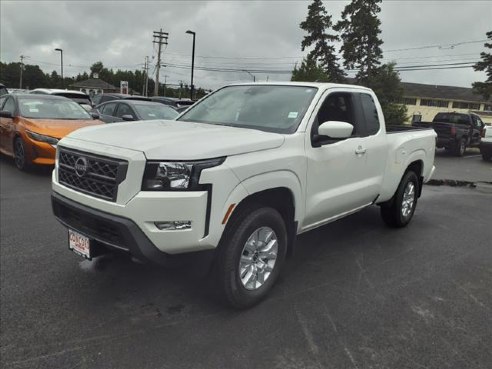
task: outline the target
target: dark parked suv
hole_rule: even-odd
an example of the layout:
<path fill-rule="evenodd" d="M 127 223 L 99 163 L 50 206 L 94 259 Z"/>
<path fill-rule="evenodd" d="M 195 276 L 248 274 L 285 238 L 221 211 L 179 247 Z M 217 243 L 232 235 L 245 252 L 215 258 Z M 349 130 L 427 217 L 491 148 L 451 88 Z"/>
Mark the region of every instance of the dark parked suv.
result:
<path fill-rule="evenodd" d="M 443 112 L 436 114 L 432 122 L 414 122 L 413 126 L 426 127 L 431 126 L 438 133 L 436 147 L 440 148 L 444 148 L 457 156 L 463 156 L 467 147 L 477 147 L 480 145 L 482 132 L 484 128 L 484 124 L 478 115 L 471 113 Z"/>

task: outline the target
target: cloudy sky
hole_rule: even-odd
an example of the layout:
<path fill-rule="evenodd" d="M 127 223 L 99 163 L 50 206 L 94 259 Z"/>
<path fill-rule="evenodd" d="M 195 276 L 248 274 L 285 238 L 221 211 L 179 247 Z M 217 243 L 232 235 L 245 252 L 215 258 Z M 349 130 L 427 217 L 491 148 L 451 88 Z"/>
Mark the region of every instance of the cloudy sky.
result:
<path fill-rule="evenodd" d="M 161 29 L 169 34 L 169 43 L 162 55 L 165 68 L 161 70 L 161 82 L 167 76 L 167 83 L 189 82 L 190 70 L 192 37 L 184 32 L 189 29 L 196 32 L 196 67 L 216 70 L 196 70 L 195 85 L 207 88 L 215 88 L 231 82 L 253 80 L 248 71 L 254 71 L 257 80 L 290 80 L 289 70 L 304 57 L 299 46 L 304 35 L 298 24 L 305 19 L 310 1 L 74 1 L 17 1 L 0 0 L 0 61 L 5 62 L 18 61 L 20 55 L 27 55 L 26 63 L 39 65 L 46 72 L 59 71 L 59 54 L 53 50 L 58 47 L 64 50 L 65 76 L 73 76 L 88 70 L 90 65 L 100 59 L 108 68 L 130 70 L 143 68 L 145 55 L 156 63 L 156 51 L 152 43 L 152 32 Z M 435 68 L 462 66 L 456 63 L 476 62 L 482 50 L 486 32 L 492 30 L 492 1 L 396 1 L 384 0 L 381 6 L 382 36 L 385 61 L 395 61 L 401 69 L 419 65 L 431 65 Z M 476 72 L 469 68 L 401 71 L 402 81 L 470 87 L 472 81 L 485 80 L 485 74 Z M 337 21 L 347 1 L 325 1 L 324 5 Z"/>

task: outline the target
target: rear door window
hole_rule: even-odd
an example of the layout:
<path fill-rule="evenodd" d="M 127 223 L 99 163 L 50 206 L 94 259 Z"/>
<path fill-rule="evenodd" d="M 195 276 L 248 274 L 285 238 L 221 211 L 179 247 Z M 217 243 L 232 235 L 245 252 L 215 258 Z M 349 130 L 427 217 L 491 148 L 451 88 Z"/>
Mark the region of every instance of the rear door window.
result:
<path fill-rule="evenodd" d="M 361 105 L 365 119 L 366 123 L 366 135 L 373 135 L 380 131 L 380 124 L 378 112 L 374 101 L 371 95 L 367 94 L 360 94 L 361 101 Z"/>

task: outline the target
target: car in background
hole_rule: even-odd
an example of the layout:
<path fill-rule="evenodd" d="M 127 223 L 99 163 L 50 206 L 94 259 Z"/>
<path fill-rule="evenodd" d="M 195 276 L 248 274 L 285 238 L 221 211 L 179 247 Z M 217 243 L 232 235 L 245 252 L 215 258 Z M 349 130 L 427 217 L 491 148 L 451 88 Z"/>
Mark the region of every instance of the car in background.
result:
<path fill-rule="evenodd" d="M 49 95 L 60 96 L 68 98 L 80 104 L 85 110 L 90 111 L 93 105 L 89 95 L 88 95 L 83 92 L 75 90 L 51 89 L 38 88 L 29 92 L 32 94 L 45 94 Z"/>
<path fill-rule="evenodd" d="M 195 102 L 189 99 L 183 99 L 167 97 L 157 96 L 156 96 L 149 98 L 153 101 L 157 102 L 174 107 L 180 113 L 187 109 L 187 108 L 195 103 Z"/>
<path fill-rule="evenodd" d="M 101 93 L 103 94 L 99 94 L 95 95 L 92 99 L 93 103 L 93 107 L 101 104 L 105 102 L 116 100 L 130 100 L 147 101 L 151 101 L 151 99 L 147 97 L 144 96 L 130 95 L 118 93 Z"/>
<path fill-rule="evenodd" d="M 152 120 L 159 119 L 174 120 L 179 114 L 176 110 L 171 107 L 163 105 L 159 103 L 147 101 L 127 100 L 114 100 L 99 105 L 91 111 L 92 113 L 99 114 L 99 119 L 107 123 L 111 123 L 125 121 L 131 121 Z"/>
<path fill-rule="evenodd" d="M 488 161 L 492 159 L 492 126 L 485 126 L 482 132 L 482 137 L 480 145 L 480 152 L 482 156 L 483 160 L 484 160 Z"/>
<path fill-rule="evenodd" d="M 9 93 L 6 87 L 4 87 L 6 86 L 0 83 L 0 96 L 2 96 L 8 94 L 9 94 Z"/>
<path fill-rule="evenodd" d="M 12 88 L 8 88 L 7 90 L 9 94 L 26 94 L 30 92 L 30 90 L 26 89 Z"/>
<path fill-rule="evenodd" d="M 482 131 L 485 126 L 481 119 L 478 115 L 471 113 L 445 112 L 438 112 L 435 116 L 432 122 L 413 122 L 412 125 L 417 127 L 426 128 L 432 127 L 437 134 L 437 139 L 436 148 L 444 148 L 449 152 L 460 157 L 464 155 L 467 147 L 478 147 L 480 144 Z"/>
<path fill-rule="evenodd" d="M 88 112 L 75 102 L 65 97 L 42 94 L 14 94 L 0 96 L 0 152 L 13 158 L 18 169 L 26 171 L 32 164 L 41 165 L 55 165 L 56 145 L 60 139 L 79 128 L 101 124 L 102 122 L 93 118 Z"/>

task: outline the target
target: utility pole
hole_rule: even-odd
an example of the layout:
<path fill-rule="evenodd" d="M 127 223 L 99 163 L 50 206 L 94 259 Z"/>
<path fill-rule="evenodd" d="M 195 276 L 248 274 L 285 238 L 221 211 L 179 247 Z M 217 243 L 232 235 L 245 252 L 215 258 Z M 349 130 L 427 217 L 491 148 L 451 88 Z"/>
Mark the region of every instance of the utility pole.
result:
<path fill-rule="evenodd" d="M 159 74 L 161 63 L 161 55 L 162 45 L 168 45 L 168 35 L 170 35 L 166 32 L 163 32 L 161 27 L 160 31 L 155 31 L 153 32 L 153 36 L 154 38 L 153 43 L 158 45 L 157 63 L 156 66 L 156 78 L 154 92 L 154 96 L 158 96 L 159 90 Z"/>
<path fill-rule="evenodd" d="M 144 96 L 148 96 L 148 79 L 149 61 L 149 57 L 147 56 L 145 57 L 144 68 L 144 75 L 143 88 L 142 95 Z"/>
<path fill-rule="evenodd" d="M 164 77 L 165 79 L 164 84 L 164 88 L 163 95 L 165 98 L 166 94 L 166 90 L 167 78 L 170 76 L 166 75 Z"/>
<path fill-rule="evenodd" d="M 23 62 L 26 57 L 27 59 L 27 56 L 21 55 L 20 58 L 20 74 L 19 89 L 22 89 L 23 77 L 24 64 Z"/>
<path fill-rule="evenodd" d="M 182 97 L 182 91 L 184 82 L 181 79 L 179 82 L 179 99 L 183 98 Z"/>

